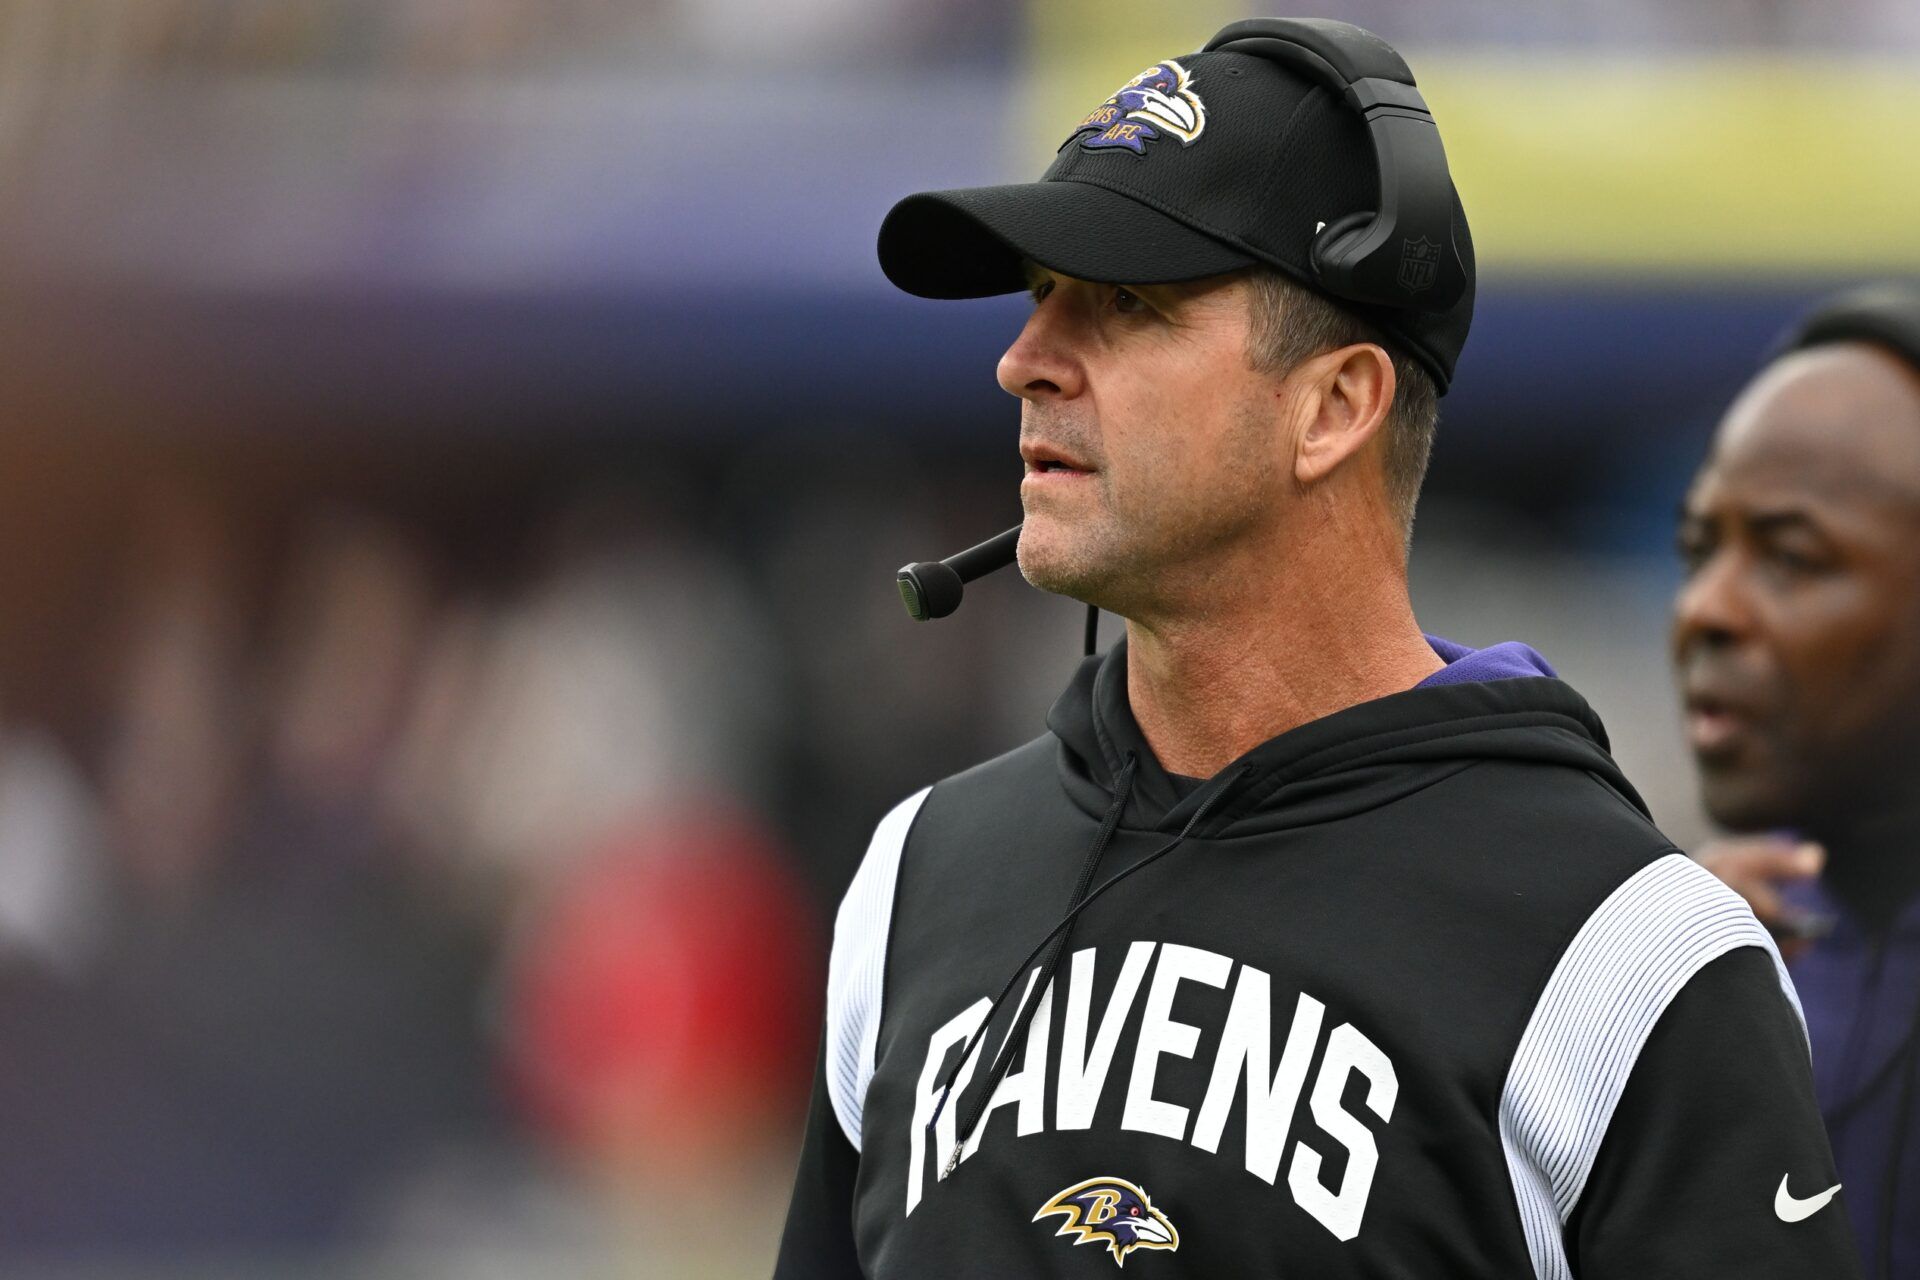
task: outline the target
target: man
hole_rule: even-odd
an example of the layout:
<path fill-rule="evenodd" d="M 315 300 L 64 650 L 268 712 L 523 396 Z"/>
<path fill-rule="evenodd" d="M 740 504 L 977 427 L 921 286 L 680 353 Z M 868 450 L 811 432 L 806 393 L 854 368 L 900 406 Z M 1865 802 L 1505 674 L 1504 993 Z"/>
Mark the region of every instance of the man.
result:
<path fill-rule="evenodd" d="M 1817 1088 L 1868 1276 L 1920 1277 L 1920 835 L 1920 470 L 1920 289 L 1881 287 L 1841 296 L 1816 310 L 1732 406 L 1685 503 L 1679 536 L 1688 576 L 1676 602 L 1673 648 L 1706 806 L 1714 820 L 1735 832 L 1771 833 L 1706 851 L 1702 860 L 1747 897 L 1759 917 L 1788 938 L 1812 1040 Z"/>
<path fill-rule="evenodd" d="M 1031 582 L 1123 616 L 1126 638 L 1082 665 L 1036 741 L 911 797 L 883 820 L 836 918 L 820 1071 L 777 1278 L 1134 1275 L 1174 1277 L 1848 1277 L 1854 1270 L 1794 999 L 1767 935 L 1738 897 L 1663 840 L 1608 754 L 1599 720 L 1525 645 L 1474 650 L 1421 636 L 1406 596 L 1406 541 L 1436 413 L 1471 318 L 1472 248 L 1422 102 L 1393 50 L 1343 23 L 1266 20 L 1229 27 L 1202 52 L 1149 67 L 1072 130 L 1040 183 L 909 197 L 881 228 L 882 267 L 907 290 L 952 298 L 1030 288 L 1035 306 L 998 375 L 1021 403 L 1022 570 Z"/>

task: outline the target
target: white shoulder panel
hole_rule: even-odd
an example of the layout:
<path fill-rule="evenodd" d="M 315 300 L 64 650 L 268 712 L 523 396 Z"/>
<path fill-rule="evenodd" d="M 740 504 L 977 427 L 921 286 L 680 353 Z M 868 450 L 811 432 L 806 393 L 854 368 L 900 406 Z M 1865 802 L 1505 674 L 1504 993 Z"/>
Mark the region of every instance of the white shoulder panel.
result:
<path fill-rule="evenodd" d="M 1517 1047 L 1503 1091 L 1499 1126 L 1535 1273 L 1542 1280 L 1572 1280 L 1563 1242 L 1564 1225 L 1574 1210 L 1634 1064 L 1663 1011 L 1696 972 L 1712 960 L 1742 946 L 1761 946 L 1772 956 L 1783 989 L 1804 1026 L 1804 1015 L 1773 941 L 1740 897 L 1690 858 L 1676 852 L 1649 864 L 1623 883 L 1594 911 L 1567 947 L 1542 991 Z"/>
<path fill-rule="evenodd" d="M 899 804 L 879 823 L 866 854 L 838 910 L 833 935 L 828 980 L 825 1066 L 830 1100 L 845 1135 L 856 1150 L 860 1149 L 864 1097 L 874 1071 L 877 1034 L 881 1015 L 882 988 L 897 873 L 906 835 L 931 788 L 926 788 Z"/>

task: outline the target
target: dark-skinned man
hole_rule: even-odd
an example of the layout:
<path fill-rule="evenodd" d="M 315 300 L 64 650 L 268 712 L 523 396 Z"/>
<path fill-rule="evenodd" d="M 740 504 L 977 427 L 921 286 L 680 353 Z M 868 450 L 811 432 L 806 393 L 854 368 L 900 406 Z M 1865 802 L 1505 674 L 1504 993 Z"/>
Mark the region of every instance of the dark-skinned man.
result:
<path fill-rule="evenodd" d="M 1685 502 L 1679 537 L 1688 575 L 1676 603 L 1673 650 L 1706 809 L 1719 824 L 1743 837 L 1711 846 L 1700 855 L 1784 940 L 1812 1039 L 1817 1090 L 1868 1277 L 1920 1278 L 1920 794 L 1920 318 L 1920 289 L 1881 286 L 1836 297 L 1806 319 L 1730 409 Z"/>

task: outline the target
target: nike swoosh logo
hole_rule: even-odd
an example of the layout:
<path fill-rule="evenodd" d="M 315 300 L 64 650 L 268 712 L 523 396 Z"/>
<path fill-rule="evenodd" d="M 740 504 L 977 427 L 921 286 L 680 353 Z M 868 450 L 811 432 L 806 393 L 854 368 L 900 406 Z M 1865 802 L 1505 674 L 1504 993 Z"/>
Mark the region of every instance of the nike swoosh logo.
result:
<path fill-rule="evenodd" d="M 1774 1202 L 1774 1211 L 1780 1220 L 1787 1223 L 1794 1223 L 1808 1218 L 1826 1206 L 1841 1188 L 1841 1184 L 1836 1184 L 1827 1190 L 1806 1198 L 1795 1198 L 1789 1193 L 1787 1186 L 1790 1175 L 1785 1175 L 1777 1191 Z"/>

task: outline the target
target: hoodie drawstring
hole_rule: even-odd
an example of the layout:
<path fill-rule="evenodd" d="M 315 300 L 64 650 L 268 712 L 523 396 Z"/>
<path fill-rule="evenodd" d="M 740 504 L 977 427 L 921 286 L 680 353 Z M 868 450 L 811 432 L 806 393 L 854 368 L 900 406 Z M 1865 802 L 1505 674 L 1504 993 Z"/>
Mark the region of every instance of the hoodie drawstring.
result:
<path fill-rule="evenodd" d="M 1053 928 L 1017 967 L 991 1005 L 986 1016 L 964 1046 L 960 1057 L 948 1075 L 929 1124 L 937 1123 L 946 1106 L 958 1075 L 1027 966 L 1056 934 L 1061 934 L 1061 946 L 1055 948 L 1048 962 L 1049 972 L 1066 940 L 1061 926 L 1070 924 L 1074 917 L 1074 911 L 1083 901 L 1098 863 L 1116 831 L 1131 793 L 1137 770 L 1137 755 L 1130 751 L 1115 784 L 1114 796 L 1085 860 L 1070 901 L 1068 916 Z M 1028 1022 L 1022 1021 L 1018 1027 L 1011 1029 L 989 1071 L 988 1097 L 1003 1073 L 1002 1058 L 1009 1060 L 1016 1030 L 1023 1033 Z M 946 1168 L 949 1174 L 957 1161 L 959 1149 L 956 1145 L 954 1158 Z M 970 1123 L 960 1136 L 962 1146 L 972 1130 Z"/>
<path fill-rule="evenodd" d="M 992 1064 L 985 1083 L 959 1129 L 957 1139 L 941 1177 L 950 1176 L 958 1166 L 965 1146 L 983 1117 L 993 1093 L 1010 1068 L 1014 1057 L 1024 1044 L 1031 1021 L 1053 977 L 1077 915 L 1120 882 L 1180 847 L 1218 802 L 1249 770 L 1244 765 L 1226 776 L 1196 809 L 1178 835 L 1145 857 L 1087 892 L 1097 865 L 1119 824 L 1137 769 L 1137 759 L 1131 751 L 1115 787 L 1115 797 L 1085 863 L 1067 912 L 1040 940 L 1014 970 L 950 1070 L 928 1126 L 935 1125 L 949 1101 L 955 1082 L 1023 973 L 1044 948 L 1057 940 L 1034 987 L 1035 999 L 1023 1005 Z"/>

